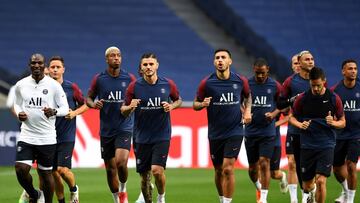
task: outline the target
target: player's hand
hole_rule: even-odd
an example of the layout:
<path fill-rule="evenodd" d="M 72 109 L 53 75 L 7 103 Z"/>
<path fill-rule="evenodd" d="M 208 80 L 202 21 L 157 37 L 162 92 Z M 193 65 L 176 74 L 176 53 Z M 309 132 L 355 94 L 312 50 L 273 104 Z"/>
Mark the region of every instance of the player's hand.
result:
<path fill-rule="evenodd" d="M 311 120 L 307 121 L 303 121 L 300 126 L 300 129 L 306 130 L 310 125 L 311 124 Z"/>
<path fill-rule="evenodd" d="M 76 115 L 75 111 L 72 111 L 72 109 L 69 109 L 69 113 L 65 116 L 65 119 L 70 120 L 76 117 Z"/>
<path fill-rule="evenodd" d="M 207 97 L 205 98 L 204 98 L 203 102 L 201 102 L 202 107 L 206 107 L 210 106 L 210 104 L 212 97 Z"/>
<path fill-rule="evenodd" d="M 99 110 L 103 108 L 104 99 L 102 99 L 98 100 L 95 104 L 95 108 L 94 106 L 95 109 L 99 109 Z"/>
<path fill-rule="evenodd" d="M 163 107 L 165 112 L 169 112 L 173 109 L 172 104 L 170 104 L 167 102 L 164 101 L 162 102 L 161 103 Z"/>
<path fill-rule="evenodd" d="M 332 126 L 334 121 L 334 117 L 331 115 L 331 111 L 329 111 L 327 116 L 325 117 L 326 121 L 327 124 Z"/>
<path fill-rule="evenodd" d="M 134 108 L 138 107 L 139 103 L 140 105 L 141 99 L 132 99 L 130 105 L 129 103 L 129 107 L 132 109 L 136 109 Z"/>
<path fill-rule="evenodd" d="M 245 111 L 243 114 L 243 124 L 250 124 L 252 120 L 252 117 L 251 112 L 249 112 Z"/>
<path fill-rule="evenodd" d="M 18 117 L 18 118 L 20 121 L 24 121 L 28 119 L 26 118 L 28 118 L 26 113 L 22 111 L 23 112 L 19 112 Z"/>
<path fill-rule="evenodd" d="M 271 112 L 268 112 L 264 114 L 267 121 L 271 122 L 275 117 L 275 114 Z"/>
<path fill-rule="evenodd" d="M 44 114 L 47 118 L 48 118 L 52 116 L 56 115 L 56 110 L 51 108 L 45 107 L 43 108 Z"/>

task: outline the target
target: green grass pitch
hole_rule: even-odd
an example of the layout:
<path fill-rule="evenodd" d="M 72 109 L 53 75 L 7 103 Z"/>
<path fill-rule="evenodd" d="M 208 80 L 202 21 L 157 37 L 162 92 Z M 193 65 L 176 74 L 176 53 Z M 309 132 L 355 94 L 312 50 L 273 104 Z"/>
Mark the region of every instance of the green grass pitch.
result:
<path fill-rule="evenodd" d="M 166 201 L 169 203 L 215 203 L 219 202 L 213 180 L 214 173 L 212 169 L 167 169 L 166 172 L 167 181 L 166 186 Z M 105 173 L 105 169 L 74 169 L 80 192 L 80 202 L 85 203 L 112 203 L 112 197 L 107 186 Z M 13 167 L 0 167 L 0 203 L 13 203 L 17 202 L 22 190 L 21 186 L 17 183 L 15 172 Z M 233 198 L 234 203 L 255 203 L 255 189 L 248 176 L 246 170 L 241 170 L 237 169 L 235 172 L 236 176 L 236 185 L 235 194 Z M 140 191 L 140 179 L 134 169 L 129 169 L 129 176 L 127 185 L 127 189 L 129 196 L 129 202 L 134 203 Z M 272 179 L 268 197 L 268 203 L 286 203 L 290 202 L 289 198 L 289 194 L 280 194 L 278 182 Z M 332 202 L 339 194 L 341 190 L 340 185 L 336 183 L 333 175 L 328 179 L 327 186 L 327 202 Z M 33 169 L 34 185 L 38 185 L 38 177 Z M 360 202 L 360 194 L 358 190 L 356 197 L 355 202 Z M 69 193 L 66 186 L 66 199 L 68 202 Z M 157 193 L 155 189 L 153 198 L 156 200 Z M 58 202 L 54 198 L 54 203 Z M 300 201 L 300 193 L 299 198 Z"/>

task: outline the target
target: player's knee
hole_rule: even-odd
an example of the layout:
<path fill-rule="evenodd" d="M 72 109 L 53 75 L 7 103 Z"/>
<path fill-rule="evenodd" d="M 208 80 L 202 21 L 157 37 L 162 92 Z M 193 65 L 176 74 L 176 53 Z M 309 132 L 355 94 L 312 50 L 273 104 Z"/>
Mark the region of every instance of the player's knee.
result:
<path fill-rule="evenodd" d="M 270 171 L 271 177 L 273 179 L 277 178 L 276 177 L 276 171 Z"/>
<path fill-rule="evenodd" d="M 270 167 L 270 159 L 264 157 L 260 157 L 259 161 L 259 165 L 261 169 L 266 169 Z"/>
<path fill-rule="evenodd" d="M 223 168 L 223 173 L 226 177 L 227 176 L 233 175 L 233 167 L 231 166 L 227 166 Z"/>
<path fill-rule="evenodd" d="M 356 163 L 355 163 L 351 161 L 347 161 L 347 166 L 348 174 L 356 174 L 357 170 L 356 169 Z"/>
<path fill-rule="evenodd" d="M 288 167 L 289 171 L 295 171 L 296 169 L 296 164 L 294 160 L 292 160 L 291 162 L 289 158 Z"/>
<path fill-rule="evenodd" d="M 24 164 L 20 163 L 15 163 L 15 168 L 16 174 L 22 176 L 26 175 L 29 171 L 28 167 Z"/>
<path fill-rule="evenodd" d="M 326 177 L 322 176 L 319 176 L 316 180 L 316 184 L 318 188 L 319 186 L 319 190 L 320 189 L 326 185 Z"/>
<path fill-rule="evenodd" d="M 58 167 L 57 170 L 58 173 L 62 176 L 66 175 L 69 171 L 70 170 L 66 167 Z"/>
<path fill-rule="evenodd" d="M 163 171 L 162 167 L 152 167 L 151 171 L 153 176 L 155 177 L 159 177 L 163 175 Z"/>

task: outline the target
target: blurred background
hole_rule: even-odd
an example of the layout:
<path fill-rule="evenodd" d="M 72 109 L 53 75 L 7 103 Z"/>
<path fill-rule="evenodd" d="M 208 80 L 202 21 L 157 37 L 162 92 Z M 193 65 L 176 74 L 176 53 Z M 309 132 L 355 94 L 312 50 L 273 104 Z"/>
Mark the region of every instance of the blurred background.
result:
<path fill-rule="evenodd" d="M 106 66 L 104 52 L 110 46 L 116 46 L 121 49 L 123 59 L 122 68 L 132 73 L 137 74 L 140 57 L 144 52 L 155 52 L 160 61 L 159 74 L 175 80 L 181 95 L 188 107 L 195 96 L 197 87 L 201 79 L 214 71 L 213 62 L 213 51 L 218 48 L 228 48 L 233 54 L 233 70 L 246 76 L 252 76 L 252 63 L 256 57 L 263 57 L 270 62 L 272 76 L 281 82 L 292 73 L 290 62 L 293 55 L 307 49 L 313 53 L 316 65 L 325 69 L 329 86 L 333 85 L 342 78 L 341 71 L 341 62 L 348 58 L 360 59 L 360 1 L 352 0 L 337 1 L 333 0 L 255 0 L 251 1 L 239 0 L 79 0 L 63 0 L 59 1 L 49 0 L 2 0 L 0 8 L 0 23 L 1 27 L 0 38 L 0 152 L 13 153 L 19 125 L 6 108 L 5 103 L 10 87 L 25 75 L 29 75 L 28 61 L 31 54 L 38 52 L 49 58 L 54 55 L 64 56 L 66 69 L 65 79 L 76 82 L 86 96 L 92 77 L 97 73 L 105 70 Z M 78 120 L 79 134 L 86 134 L 84 129 L 98 127 L 98 117 L 92 111 Z M 205 119 L 194 130 L 190 136 L 197 136 L 197 129 L 206 126 L 206 115 L 202 113 L 201 119 Z M 179 110 L 186 121 L 193 111 Z M 96 128 L 90 132 L 92 137 L 98 138 L 98 132 Z M 4 156 L 10 159 L 3 163 L 10 163 L 14 156 Z M 287 133 L 285 127 L 283 134 Z M 207 153 L 202 154 L 207 157 Z"/>

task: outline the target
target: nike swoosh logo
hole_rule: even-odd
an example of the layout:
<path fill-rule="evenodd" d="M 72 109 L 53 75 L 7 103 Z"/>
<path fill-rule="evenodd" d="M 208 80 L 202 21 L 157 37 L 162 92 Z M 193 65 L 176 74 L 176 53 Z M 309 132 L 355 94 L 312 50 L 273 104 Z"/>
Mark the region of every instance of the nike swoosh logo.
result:
<path fill-rule="evenodd" d="M 322 102 L 325 103 L 326 103 L 330 100 L 326 100 L 324 101 Z"/>

